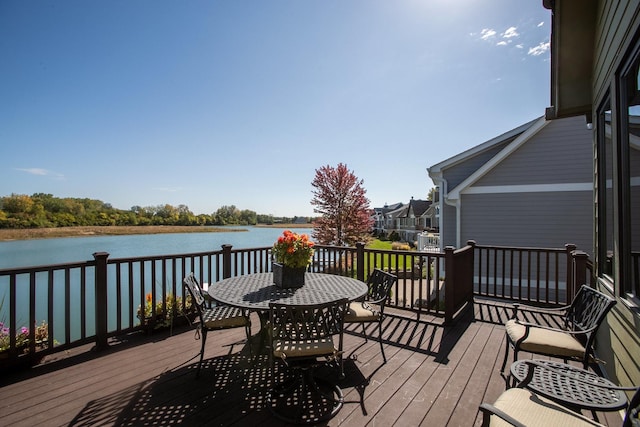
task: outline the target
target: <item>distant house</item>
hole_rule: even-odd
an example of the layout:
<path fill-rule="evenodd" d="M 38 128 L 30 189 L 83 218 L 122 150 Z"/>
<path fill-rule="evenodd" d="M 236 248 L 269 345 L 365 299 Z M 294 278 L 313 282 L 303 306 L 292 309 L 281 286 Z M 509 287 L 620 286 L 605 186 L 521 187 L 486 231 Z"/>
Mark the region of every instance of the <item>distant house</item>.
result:
<path fill-rule="evenodd" d="M 587 127 L 583 116 L 548 122 L 542 117 L 525 124 L 428 168 L 429 175 L 439 190 L 439 227 L 441 248 L 447 246 L 462 247 L 470 238 L 482 245 L 492 245 L 526 247 L 563 247 L 567 243 L 574 243 L 583 251 L 593 253 L 593 180 L 592 133 Z"/>
<path fill-rule="evenodd" d="M 393 220 L 389 220 L 388 213 L 396 210 L 403 206 L 403 203 L 399 202 L 391 205 L 385 204 L 384 207 L 378 208 L 374 208 L 373 211 L 374 226 L 373 224 L 374 233 L 380 235 L 385 234 L 386 230 L 391 228 L 393 224 Z"/>
<path fill-rule="evenodd" d="M 392 233 L 397 234 L 400 240 L 408 242 L 415 242 L 419 233 L 433 227 L 432 220 L 435 210 L 429 210 L 432 204 L 431 200 L 420 200 L 411 198 L 408 204 L 397 203 L 397 204 L 374 209 L 378 234 L 383 234 L 388 237 Z"/>

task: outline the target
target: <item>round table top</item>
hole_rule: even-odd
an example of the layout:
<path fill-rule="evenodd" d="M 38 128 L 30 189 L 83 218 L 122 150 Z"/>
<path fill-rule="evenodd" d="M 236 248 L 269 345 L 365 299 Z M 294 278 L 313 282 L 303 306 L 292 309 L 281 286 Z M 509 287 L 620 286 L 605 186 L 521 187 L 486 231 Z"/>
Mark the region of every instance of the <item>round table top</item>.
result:
<path fill-rule="evenodd" d="M 366 295 L 368 288 L 366 283 L 349 277 L 320 273 L 305 273 L 305 285 L 299 288 L 280 288 L 273 283 L 273 273 L 257 273 L 229 278 L 209 285 L 208 290 L 209 295 L 216 301 L 233 306 L 255 310 L 268 310 L 270 302 L 295 305 L 312 304 L 322 304 L 344 298 L 353 301 Z"/>
<path fill-rule="evenodd" d="M 535 369 L 533 378 L 527 387 L 536 392 L 555 401 L 584 409 L 611 411 L 624 408 L 627 404 L 627 397 L 623 391 L 602 388 L 607 386 L 612 387 L 616 385 L 592 372 L 564 363 L 560 363 L 543 360 L 535 360 L 536 363 L 554 369 Z M 526 378 L 530 365 L 521 360 L 514 362 L 511 366 L 511 374 L 520 382 Z"/>

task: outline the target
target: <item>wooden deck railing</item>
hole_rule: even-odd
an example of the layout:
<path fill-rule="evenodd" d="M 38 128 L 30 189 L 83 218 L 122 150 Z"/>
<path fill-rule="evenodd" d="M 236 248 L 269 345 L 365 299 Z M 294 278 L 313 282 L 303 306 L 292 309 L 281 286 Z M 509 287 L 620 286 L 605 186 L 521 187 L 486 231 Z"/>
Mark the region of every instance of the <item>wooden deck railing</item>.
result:
<path fill-rule="evenodd" d="M 575 245 L 567 244 L 564 249 L 552 248 L 486 246 L 476 245 L 475 274 L 476 291 L 477 295 L 552 305 L 563 305 L 572 299 L 580 285 L 593 283 L 593 272 L 586 253 L 577 250 Z"/>
<path fill-rule="evenodd" d="M 232 276 L 271 271 L 271 248 L 235 249 L 225 244 L 219 251 L 129 258 L 110 259 L 108 253 L 96 252 L 89 261 L 0 270 L 0 320 L 9 349 L 0 353 L 0 366 L 3 359 L 15 360 L 38 356 L 84 344 L 94 342 L 97 349 L 107 348 L 109 337 L 158 326 L 160 314 L 169 313 L 170 322 L 185 319 L 180 313 L 189 310 L 181 279 L 192 270 L 201 283 L 211 283 Z M 455 313 L 477 295 L 550 304 L 564 304 L 577 285 L 589 282 L 591 267 L 587 256 L 569 245 L 565 249 L 517 248 L 481 246 L 471 242 L 459 251 L 451 247 L 441 253 L 366 249 L 362 243 L 353 247 L 317 246 L 310 271 L 347 275 L 365 281 L 376 266 L 392 272 L 399 277 L 388 305 L 418 313 L 428 313 L 444 317 L 445 321 L 452 321 Z"/>

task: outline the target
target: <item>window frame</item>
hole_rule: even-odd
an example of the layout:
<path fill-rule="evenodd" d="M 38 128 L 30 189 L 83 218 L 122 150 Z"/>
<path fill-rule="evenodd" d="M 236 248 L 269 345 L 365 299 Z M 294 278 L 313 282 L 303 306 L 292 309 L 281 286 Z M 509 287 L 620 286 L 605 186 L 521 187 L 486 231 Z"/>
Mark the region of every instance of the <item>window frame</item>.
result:
<path fill-rule="evenodd" d="M 640 307 L 640 286 L 634 282 L 631 232 L 633 224 L 631 208 L 632 186 L 631 182 L 632 174 L 630 163 L 631 153 L 630 124 L 630 108 L 640 104 L 640 83 L 638 74 L 640 69 L 640 39 L 632 47 L 613 78 L 608 90 L 602 98 L 595 115 L 596 123 L 596 138 L 594 146 L 594 165 L 595 239 L 597 243 L 596 260 L 596 273 L 599 282 L 607 287 L 627 304 L 636 308 Z M 607 158 L 606 141 L 606 115 L 609 110 L 611 115 L 609 120 L 611 133 L 611 159 Z M 607 198 L 607 166 L 611 167 L 612 191 Z M 613 222 L 607 227 L 607 204 L 612 204 L 612 210 L 608 212 Z M 612 250 L 612 257 L 608 257 L 609 246 Z M 629 84 L 633 81 L 633 87 Z"/>

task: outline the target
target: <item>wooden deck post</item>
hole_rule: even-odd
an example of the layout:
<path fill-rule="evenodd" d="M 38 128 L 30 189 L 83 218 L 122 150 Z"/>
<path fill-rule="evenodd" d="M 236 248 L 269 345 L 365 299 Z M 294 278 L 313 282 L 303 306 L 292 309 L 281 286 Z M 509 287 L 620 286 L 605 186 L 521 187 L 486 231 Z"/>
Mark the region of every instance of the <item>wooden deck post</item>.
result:
<path fill-rule="evenodd" d="M 567 265 L 566 270 L 566 296 L 567 300 L 564 302 L 568 304 L 573 298 L 575 291 L 577 283 L 574 276 L 575 272 L 574 270 L 575 268 L 573 256 L 573 252 L 577 249 L 575 244 L 565 244 L 565 249 Z"/>
<path fill-rule="evenodd" d="M 364 269 L 365 259 L 364 252 L 365 244 L 362 242 L 358 242 L 356 245 L 356 250 L 357 280 L 365 281 L 364 274 Z"/>
<path fill-rule="evenodd" d="M 222 265 L 223 269 L 223 279 L 230 278 L 231 276 L 231 268 L 232 264 L 231 259 L 231 253 L 232 245 L 228 244 L 222 245 L 223 257 Z"/>
<path fill-rule="evenodd" d="M 95 308 L 96 350 L 103 350 L 108 348 L 108 326 L 107 318 L 108 314 L 107 305 L 108 301 L 107 294 L 107 261 L 110 253 L 102 252 L 97 252 L 92 255 L 96 261 L 95 268 Z"/>
<path fill-rule="evenodd" d="M 451 246 L 444 247 L 445 275 L 444 285 L 445 295 L 444 299 L 445 303 L 445 309 L 444 324 L 451 324 L 455 310 L 455 274 L 454 255 L 455 247 Z"/>
<path fill-rule="evenodd" d="M 572 252 L 573 260 L 573 278 L 574 280 L 571 284 L 571 294 L 568 294 L 567 297 L 568 301 L 573 300 L 578 289 L 584 284 L 588 284 L 591 282 L 587 280 L 587 262 L 589 258 L 588 254 L 582 251 L 576 250 Z M 569 288 L 569 284 L 567 287 Z"/>

